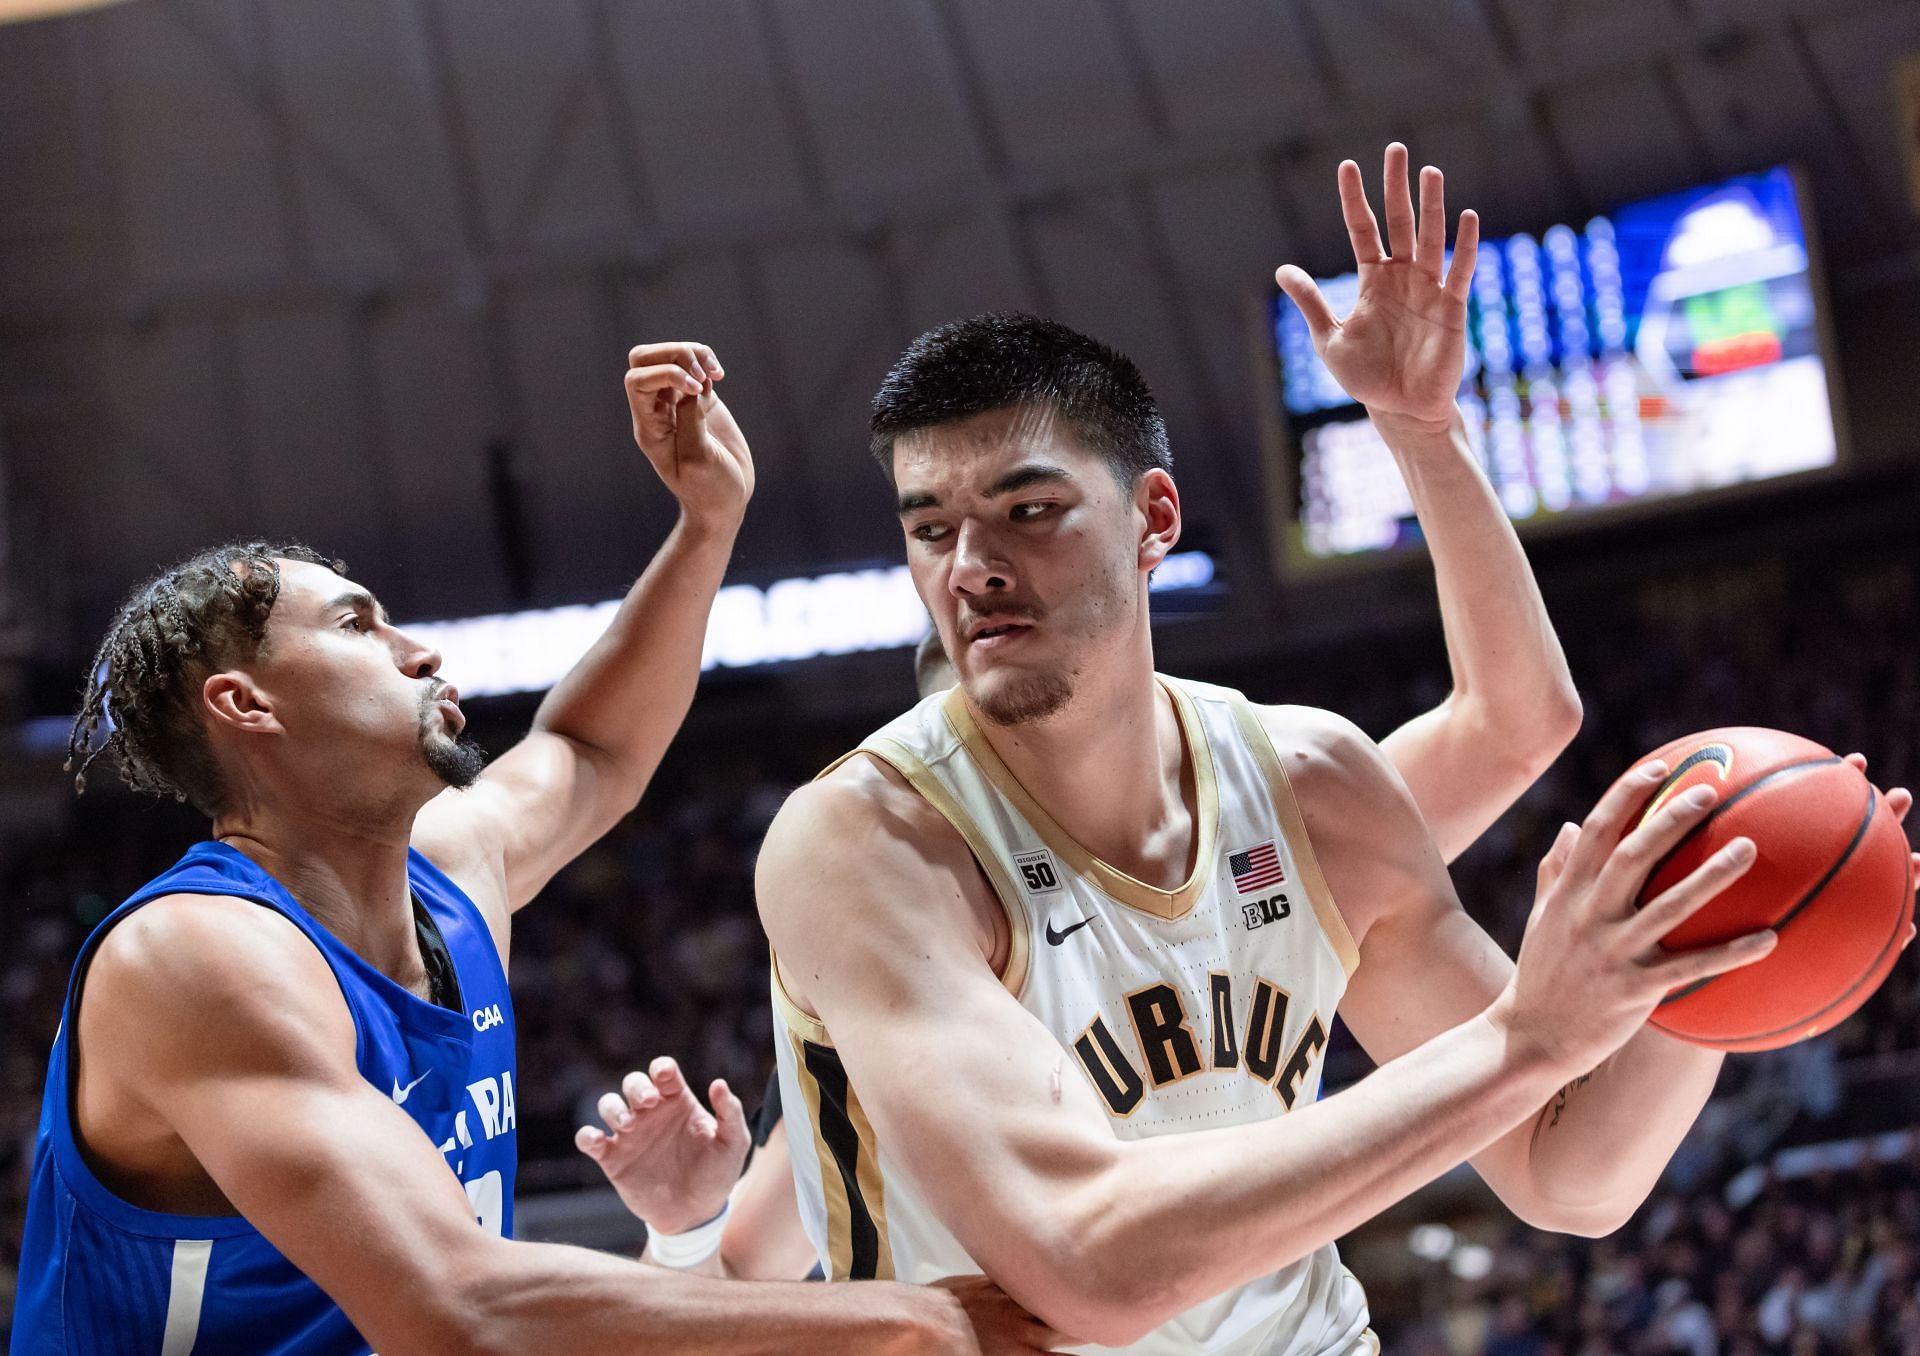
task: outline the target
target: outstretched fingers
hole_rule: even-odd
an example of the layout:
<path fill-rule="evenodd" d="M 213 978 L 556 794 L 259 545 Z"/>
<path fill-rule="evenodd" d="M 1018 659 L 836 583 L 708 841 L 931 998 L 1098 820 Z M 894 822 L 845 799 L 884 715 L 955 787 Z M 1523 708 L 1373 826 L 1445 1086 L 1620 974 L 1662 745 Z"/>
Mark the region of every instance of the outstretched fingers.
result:
<path fill-rule="evenodd" d="M 1383 174 L 1383 202 L 1388 232 L 1388 246 L 1392 257 L 1399 260 L 1416 260 L 1416 223 L 1408 176 L 1408 152 L 1405 145 L 1396 141 L 1385 147 Z"/>
<path fill-rule="evenodd" d="M 1330 304 L 1312 278 L 1302 269 L 1294 265 L 1284 265 L 1276 271 L 1276 283 L 1302 314 L 1316 343 L 1322 342 L 1340 324 Z"/>
<path fill-rule="evenodd" d="M 1445 257 L 1446 229 L 1444 177 L 1439 169 L 1431 165 L 1421 168 L 1419 179 L 1419 206 L 1418 233 L 1415 259 L 1422 271 L 1437 282 L 1441 279 Z"/>
<path fill-rule="evenodd" d="M 1336 172 L 1342 213 L 1357 264 L 1364 266 L 1381 263 L 1385 258 L 1377 221 L 1367 200 L 1361 173 L 1357 163 L 1349 159 L 1342 162 Z"/>
<path fill-rule="evenodd" d="M 1477 258 L 1477 248 L 1479 241 L 1479 218 L 1474 210 L 1468 209 L 1462 212 L 1456 233 L 1454 250 L 1443 286 L 1448 295 L 1462 304 L 1466 303 Z M 1444 217 L 1440 229 L 1444 232 Z"/>

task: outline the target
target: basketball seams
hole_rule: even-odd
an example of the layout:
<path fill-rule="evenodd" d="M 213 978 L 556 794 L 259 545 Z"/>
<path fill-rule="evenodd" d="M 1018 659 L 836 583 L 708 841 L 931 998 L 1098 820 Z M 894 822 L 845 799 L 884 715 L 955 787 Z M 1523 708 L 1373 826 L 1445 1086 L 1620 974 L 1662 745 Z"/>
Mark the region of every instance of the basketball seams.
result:
<path fill-rule="evenodd" d="M 1788 907 L 1788 910 L 1767 924 L 1768 932 L 1779 932 L 1797 917 L 1833 882 L 1834 878 L 1860 848 L 1860 843 L 1866 840 L 1866 831 L 1874 825 L 1874 808 L 1881 796 L 1871 783 L 1866 788 L 1866 816 L 1860 820 L 1860 825 L 1844 847 L 1832 866 L 1828 866 L 1808 891 Z M 1696 980 L 1683 989 L 1678 989 L 1661 1000 L 1661 1006 L 1666 1006 L 1670 1003 L 1677 1003 L 1692 993 L 1697 993 L 1719 978 L 1718 974 L 1709 974 L 1705 980 Z M 1751 786 L 1741 788 L 1741 796 L 1760 784 L 1759 781 Z M 1818 764 L 1799 764 L 1799 766 L 1818 766 Z M 1712 821 L 1710 816 L 1700 827 Z M 1777 768 L 1782 772 L 1788 772 L 1788 768 Z M 1677 844 L 1673 853 L 1681 851 Z M 1700 831 L 1694 830 L 1688 837 Z M 1728 801 L 1728 805 L 1732 805 L 1732 801 Z M 1672 857 L 1672 853 L 1668 853 L 1668 857 Z"/>
<path fill-rule="evenodd" d="M 1904 897 L 1891 934 L 1868 964 L 1863 967 L 1843 992 L 1816 1010 L 1775 1028 L 1731 1038 L 1712 1038 L 1713 1047 L 1735 1053 L 1777 1048 L 1767 1043 L 1813 1024 L 1823 1024 L 1832 1013 L 1845 1009 L 1864 985 L 1883 983 L 1885 976 L 1879 972 L 1912 919 L 1913 885 L 1910 866 L 1901 886 Z M 1833 863 L 1811 890 L 1770 927 L 1776 932 L 1806 909 L 1828 886 L 1859 850 L 1878 815 L 1881 802 L 1877 789 L 1869 783 L 1867 812 L 1840 858 Z M 1697 992 L 1721 976 L 1711 976 L 1663 998 L 1661 1007 Z M 1709 1040 L 1662 1025 L 1656 1020 L 1654 1024 L 1661 1030 L 1689 1040 Z"/>
<path fill-rule="evenodd" d="M 1704 830 L 1720 816 L 1751 794 L 1789 774 L 1843 762 L 1838 756 L 1827 756 L 1784 765 L 1762 775 L 1736 792 L 1718 805 L 1677 844 L 1659 859 L 1648 872 L 1647 879 L 1653 880 L 1659 873 L 1694 835 Z M 1664 788 L 1657 792 L 1635 827 L 1652 813 L 1665 793 Z"/>
<path fill-rule="evenodd" d="M 1834 863 L 1810 891 L 1770 927 L 1776 931 L 1784 927 L 1802 912 L 1827 886 L 1858 850 L 1872 825 L 1878 807 L 1879 799 L 1877 790 L 1869 783 L 1866 813 L 1839 860 Z"/>
<path fill-rule="evenodd" d="M 1738 1038 L 1738 1045 L 1722 1047 L 1733 1053 L 1744 1053 L 1776 1047 L 1754 1046 L 1752 1042 L 1768 1041 L 1799 1029 L 1809 1023 L 1819 1022 L 1848 1003 L 1862 986 L 1873 980 L 1876 986 L 1885 979 L 1884 975 L 1874 978 L 1888 958 L 1889 950 L 1895 948 L 1905 929 L 1911 925 L 1913 917 L 1912 881 L 1910 877 L 1902 886 L 1906 897 L 1897 915 L 1893 931 L 1873 960 L 1850 985 L 1846 991 L 1827 1005 L 1795 1022 L 1772 1030 Z"/>

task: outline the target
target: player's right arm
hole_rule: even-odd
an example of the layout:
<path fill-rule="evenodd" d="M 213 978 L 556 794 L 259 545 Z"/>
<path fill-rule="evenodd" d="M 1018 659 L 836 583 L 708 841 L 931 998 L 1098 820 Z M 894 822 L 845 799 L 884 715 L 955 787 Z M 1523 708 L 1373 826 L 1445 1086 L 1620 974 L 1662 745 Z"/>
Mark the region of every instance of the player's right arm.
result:
<path fill-rule="evenodd" d="M 757 869 L 761 911 L 790 990 L 824 1021 L 877 1134 L 974 1260 L 1044 1322 L 1097 1343 L 1125 1345 L 1198 1302 L 1292 1262 L 1341 1235 L 1477 1152 L 1536 1111 L 1563 1083 L 1629 1037 L 1694 957 L 1655 959 L 1658 933 L 1632 919 L 1633 863 L 1681 831 L 1663 817 L 1631 837 L 1633 860 L 1592 847 L 1554 883 L 1536 918 L 1529 982 L 1344 1091 L 1264 1123 L 1131 1141 L 1117 1139 L 1090 1085 L 1057 1040 L 1010 995 L 984 961 L 980 874 L 958 834 L 892 772 L 859 758 L 791 798 L 771 828 Z M 1363 817 L 1378 837 L 1378 856 L 1342 867 L 1339 891 L 1452 897 L 1447 877 L 1413 802 L 1377 751 L 1316 790 L 1323 813 Z M 1589 844 L 1617 843 L 1643 787 L 1622 781 L 1589 818 Z"/>
<path fill-rule="evenodd" d="M 136 1092 L 125 1113 L 170 1127 L 234 1208 L 334 1299 L 370 1343 L 381 1351 L 484 1353 L 555 1349 L 586 1354 L 658 1349 L 694 1353 L 991 1352 L 1042 1349 L 1024 1338 L 1041 1331 L 981 1304 L 979 1341 L 970 1330 L 968 1309 L 953 1292 L 883 1284 L 829 1287 L 733 1283 L 675 1274 L 578 1248 L 503 1240 L 479 1228 L 461 1185 L 417 1125 L 355 1068 L 355 1028 L 326 963 L 284 918 L 243 900 L 180 895 L 144 907 L 108 935 L 90 970 L 82 1006 L 82 1043 L 93 1077 Z"/>

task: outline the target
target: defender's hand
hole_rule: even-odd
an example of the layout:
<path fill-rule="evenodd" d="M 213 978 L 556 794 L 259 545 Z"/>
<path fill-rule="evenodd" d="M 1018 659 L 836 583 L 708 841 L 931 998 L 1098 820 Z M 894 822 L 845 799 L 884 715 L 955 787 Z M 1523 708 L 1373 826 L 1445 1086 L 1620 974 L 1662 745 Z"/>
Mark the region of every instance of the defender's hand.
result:
<path fill-rule="evenodd" d="M 1029 1313 L 984 1275 L 946 1277 L 933 1284 L 951 1292 L 961 1303 L 973 1328 L 982 1356 L 1023 1356 L 1027 1353 L 1046 1352 L 1075 1343 L 1075 1339 L 1049 1327 Z"/>
<path fill-rule="evenodd" d="M 632 1072 L 623 1080 L 620 1091 L 604 1094 L 597 1108 L 610 1133 L 585 1125 L 576 1130 L 576 1146 L 598 1164 L 629 1209 L 655 1232 L 679 1233 L 712 1219 L 724 1206 L 740 1175 L 750 1142 L 742 1105 L 724 1080 L 715 1080 L 708 1089 L 713 1111 L 700 1104 L 672 1057 L 654 1059 L 648 1073 Z"/>
<path fill-rule="evenodd" d="M 1510 987 L 1494 1005 L 1494 1016 L 1561 1066 L 1569 1078 L 1588 1073 L 1632 1037 L 1671 990 L 1763 959 L 1778 941 L 1772 930 L 1761 930 L 1721 945 L 1680 952 L 1667 952 L 1660 939 L 1748 871 L 1757 853 L 1751 839 L 1735 838 L 1693 872 L 1639 909 L 1634 904 L 1653 868 L 1709 813 L 1719 796 L 1712 786 L 1700 786 L 1674 797 L 1632 832 L 1625 831 L 1667 774 L 1666 765 L 1656 762 L 1638 767 L 1613 784 L 1581 827 L 1565 826 L 1540 868 L 1538 892 Z"/>
<path fill-rule="evenodd" d="M 1407 149 L 1397 141 L 1385 149 L 1384 191 L 1390 255 L 1383 249 L 1377 222 L 1368 203 L 1358 166 L 1349 159 L 1338 167 L 1341 206 L 1359 273 L 1359 296 L 1349 317 L 1341 321 L 1307 273 L 1293 265 L 1282 266 L 1275 280 L 1306 318 L 1317 350 L 1335 380 L 1379 422 L 1408 421 L 1419 428 L 1438 431 L 1447 427 L 1464 369 L 1468 289 L 1476 258 L 1479 230 L 1477 214 L 1470 209 L 1461 214 L 1452 264 L 1444 273 L 1446 234 L 1443 175 L 1431 165 L 1421 170 L 1418 220 L 1409 194 Z"/>
<path fill-rule="evenodd" d="M 678 342 L 639 345 L 630 351 L 625 384 L 636 442 L 689 519 L 705 524 L 736 528 L 754 488 L 754 468 L 748 444 L 714 387 L 726 375 L 713 351 L 702 343 Z"/>

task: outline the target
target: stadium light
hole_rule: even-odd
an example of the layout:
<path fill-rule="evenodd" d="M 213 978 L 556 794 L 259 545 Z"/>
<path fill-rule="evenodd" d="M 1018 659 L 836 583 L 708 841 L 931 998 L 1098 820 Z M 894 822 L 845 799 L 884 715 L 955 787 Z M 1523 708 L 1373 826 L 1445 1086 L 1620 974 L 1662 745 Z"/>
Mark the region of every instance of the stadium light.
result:
<path fill-rule="evenodd" d="M 766 586 L 734 585 L 720 589 L 711 612 L 702 659 L 702 670 L 746 667 L 913 645 L 925 634 L 929 623 L 905 565 L 790 578 Z M 444 670 L 465 697 L 541 691 L 555 684 L 609 626 L 620 599 L 598 603 L 403 625 L 408 632 L 442 652 Z M 1191 551 L 1170 555 L 1153 575 L 1152 588 L 1157 592 L 1197 589 L 1212 582 L 1216 566 L 1207 552 Z"/>
<path fill-rule="evenodd" d="M 0 0 L 0 23 L 20 22 L 60 16 L 107 7 L 122 0 Z"/>

